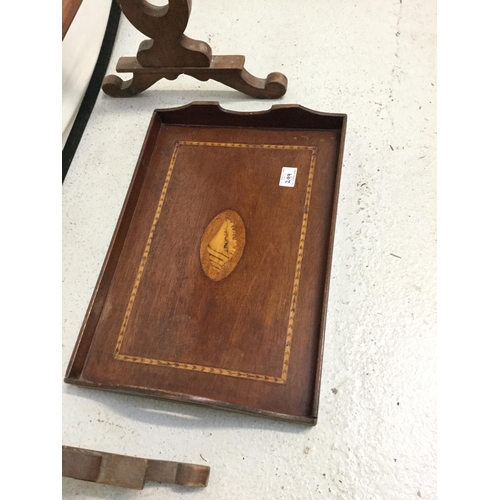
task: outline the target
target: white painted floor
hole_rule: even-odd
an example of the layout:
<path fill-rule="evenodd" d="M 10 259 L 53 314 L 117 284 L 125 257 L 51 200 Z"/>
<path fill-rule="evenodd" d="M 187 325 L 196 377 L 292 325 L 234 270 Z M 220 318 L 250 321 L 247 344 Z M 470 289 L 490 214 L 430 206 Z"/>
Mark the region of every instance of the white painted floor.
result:
<path fill-rule="evenodd" d="M 276 70 L 288 75 L 289 90 L 279 103 L 297 103 L 318 111 L 347 113 L 348 123 L 333 261 L 318 425 L 314 428 L 176 403 L 88 390 L 63 384 L 63 444 L 143 457 L 206 464 L 212 467 L 208 488 L 199 491 L 148 483 L 143 491 L 126 490 L 63 478 L 63 498 L 112 499 L 116 498 L 291 499 L 394 500 L 436 499 L 436 2 L 421 0 L 273 0 L 256 0 L 249 2 L 194 0 L 187 35 L 210 43 L 215 54 L 244 54 L 248 70 L 261 78 Z M 217 83 L 182 77 L 172 82 L 164 80 L 138 97 L 124 100 L 109 98 L 101 92 L 63 187 L 63 377 L 126 193 L 153 110 L 200 101 L 219 101 L 224 108 L 244 111 L 266 109 L 275 101 L 256 101 Z M 119 56 L 134 55 L 143 36 L 122 17 L 109 71 L 113 71 Z"/>

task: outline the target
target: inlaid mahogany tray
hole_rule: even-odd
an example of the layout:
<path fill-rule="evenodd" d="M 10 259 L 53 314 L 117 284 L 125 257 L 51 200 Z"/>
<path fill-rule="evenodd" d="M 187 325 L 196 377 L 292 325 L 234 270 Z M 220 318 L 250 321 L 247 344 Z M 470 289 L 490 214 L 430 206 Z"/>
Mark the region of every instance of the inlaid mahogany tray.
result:
<path fill-rule="evenodd" d="M 315 425 L 317 419 L 324 334 L 336 212 L 346 123 L 346 115 L 317 113 L 295 105 L 278 105 L 265 112 L 239 113 L 222 110 L 217 103 L 196 103 L 177 109 L 155 110 L 124 205 L 66 374 L 66 383 L 201 404 Z"/>

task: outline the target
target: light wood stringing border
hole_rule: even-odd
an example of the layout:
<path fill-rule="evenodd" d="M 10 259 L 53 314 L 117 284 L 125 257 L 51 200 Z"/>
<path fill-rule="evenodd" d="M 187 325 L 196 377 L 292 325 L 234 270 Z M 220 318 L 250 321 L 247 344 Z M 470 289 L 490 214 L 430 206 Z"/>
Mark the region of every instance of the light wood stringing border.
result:
<path fill-rule="evenodd" d="M 155 214 L 136 277 L 119 333 L 114 355 L 117 360 L 189 370 L 281 384 L 285 384 L 287 380 L 293 332 L 293 326 L 298 296 L 302 263 L 312 189 L 316 158 L 316 146 L 276 145 L 187 141 L 177 141 L 172 156 Z M 307 150 L 311 151 L 311 158 L 304 207 L 304 214 L 302 222 L 296 266 L 295 271 L 285 345 L 281 377 L 279 377 L 238 371 L 187 363 L 146 358 L 122 354 L 120 350 L 141 280 L 147 261 L 154 234 L 166 197 L 168 187 L 179 150 L 181 146 L 229 147 L 255 149 L 280 149 Z"/>

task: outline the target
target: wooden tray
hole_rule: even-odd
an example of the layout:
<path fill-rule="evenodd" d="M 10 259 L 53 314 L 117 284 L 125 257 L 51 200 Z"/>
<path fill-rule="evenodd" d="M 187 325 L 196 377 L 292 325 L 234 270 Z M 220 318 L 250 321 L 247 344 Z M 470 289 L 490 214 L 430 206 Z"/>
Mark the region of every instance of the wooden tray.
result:
<path fill-rule="evenodd" d="M 66 383 L 207 405 L 315 425 L 317 419 L 324 333 L 336 211 L 347 115 L 317 113 L 295 105 L 273 106 L 269 112 L 239 113 L 222 110 L 217 103 L 195 103 L 177 109 L 155 110 L 117 226 L 66 374 Z"/>

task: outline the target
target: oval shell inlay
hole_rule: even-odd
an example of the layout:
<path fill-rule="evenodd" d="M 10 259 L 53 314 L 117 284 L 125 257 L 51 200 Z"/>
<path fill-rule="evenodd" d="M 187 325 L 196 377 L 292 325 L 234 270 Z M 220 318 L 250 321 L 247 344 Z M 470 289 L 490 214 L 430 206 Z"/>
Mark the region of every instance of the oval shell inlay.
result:
<path fill-rule="evenodd" d="M 240 216 L 235 211 L 227 210 L 218 215 L 210 222 L 205 231 L 201 240 L 200 253 L 201 266 L 206 275 L 211 279 L 215 281 L 220 281 L 229 275 L 234 269 L 238 263 L 242 255 L 245 242 L 245 229 L 244 224 Z"/>

